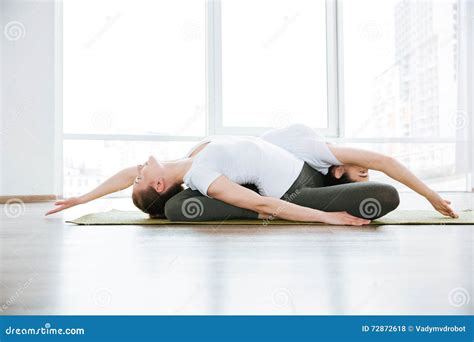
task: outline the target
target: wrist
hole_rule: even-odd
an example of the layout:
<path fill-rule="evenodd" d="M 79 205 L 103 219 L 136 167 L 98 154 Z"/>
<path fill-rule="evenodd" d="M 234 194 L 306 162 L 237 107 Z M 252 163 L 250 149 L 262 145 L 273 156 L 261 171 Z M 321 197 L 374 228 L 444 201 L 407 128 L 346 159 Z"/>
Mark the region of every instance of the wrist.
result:
<path fill-rule="evenodd" d="M 313 217 L 311 221 L 316 222 L 326 222 L 324 221 L 327 215 L 327 213 L 323 211 L 315 209 L 314 210 Z"/>
<path fill-rule="evenodd" d="M 427 189 L 429 190 L 424 195 L 425 198 L 429 200 L 438 196 L 438 193 L 435 191 L 431 189 Z"/>
<path fill-rule="evenodd" d="M 86 195 L 81 195 L 77 197 L 76 197 L 78 204 L 82 204 L 87 202 L 90 200 L 88 200 Z"/>

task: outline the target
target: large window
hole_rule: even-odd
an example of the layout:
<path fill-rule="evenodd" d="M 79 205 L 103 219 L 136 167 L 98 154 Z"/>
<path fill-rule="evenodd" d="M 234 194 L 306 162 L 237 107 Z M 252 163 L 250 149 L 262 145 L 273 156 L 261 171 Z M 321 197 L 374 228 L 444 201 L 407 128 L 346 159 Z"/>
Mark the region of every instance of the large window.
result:
<path fill-rule="evenodd" d="M 458 11 L 457 0 L 426 1 L 374 0 L 341 0 L 340 5 L 343 49 L 345 137 L 363 141 L 371 138 L 374 142 L 364 145 L 370 149 L 381 150 L 401 160 L 414 171 L 438 189 L 450 189 L 465 190 L 467 185 L 466 171 L 469 161 L 461 155 L 467 155 L 465 133 L 469 121 L 466 113 L 458 110 Z"/>
<path fill-rule="evenodd" d="M 90 189 L 121 168 L 143 162 L 150 154 L 155 154 L 164 159 L 179 158 L 193 142 L 165 141 L 150 141 L 154 139 L 177 139 L 181 136 L 204 136 L 206 131 L 205 22 L 205 2 L 201 0 L 140 0 L 136 1 L 104 0 L 65 1 L 63 5 L 64 91 L 64 129 L 66 140 L 64 146 L 64 196 L 75 196 Z"/>
<path fill-rule="evenodd" d="M 265 129 L 299 121 L 311 126 L 334 142 L 384 152 L 398 158 L 437 190 L 466 190 L 469 184 L 471 146 L 465 137 L 471 121 L 465 112 L 458 110 L 459 84 L 458 50 L 460 33 L 458 0 L 405 1 L 401 0 L 165 0 L 85 0 L 63 2 L 63 16 L 65 172 L 64 195 L 69 196 L 84 192 L 120 168 L 141 162 L 149 153 L 163 159 L 178 158 L 199 139 L 207 134 L 257 134 Z M 374 180 L 390 181 L 382 175 L 375 174 Z"/>
<path fill-rule="evenodd" d="M 458 14 L 457 0 L 427 1 L 372 0 L 344 0 L 342 4 L 344 60 L 344 92 L 346 123 L 345 130 L 348 137 L 455 137 L 459 113 L 457 109 L 457 21 Z"/>
<path fill-rule="evenodd" d="M 222 0 L 222 125 L 226 127 L 276 127 L 293 122 L 303 122 L 315 128 L 327 128 L 329 124 L 327 105 L 326 21 L 326 7 L 324 1 L 304 0 L 245 0 L 241 1 Z"/>
<path fill-rule="evenodd" d="M 135 1 L 105 0 L 65 1 L 63 6 L 64 86 L 64 133 L 152 134 L 167 135 L 205 135 L 205 3 L 201 0 L 139 0 Z"/>

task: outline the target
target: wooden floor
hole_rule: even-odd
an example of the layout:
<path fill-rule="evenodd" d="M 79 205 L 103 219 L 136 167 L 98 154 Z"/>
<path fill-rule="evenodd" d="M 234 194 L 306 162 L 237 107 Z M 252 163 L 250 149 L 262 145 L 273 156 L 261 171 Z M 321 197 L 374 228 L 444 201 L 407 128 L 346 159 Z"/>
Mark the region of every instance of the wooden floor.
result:
<path fill-rule="evenodd" d="M 43 215 L 51 203 L 28 204 L 20 217 L 7 217 L 2 206 L 0 237 L 0 314 L 7 314 L 324 314 L 473 314 L 473 248 L 474 226 L 382 226 L 378 227 L 292 226 L 249 227 L 245 226 L 77 226 L 64 223 L 65 218 L 71 218 L 91 211 L 130 207 L 130 200 L 101 200 L 46 219 Z M 451 195 L 457 208 L 472 208 L 472 194 Z M 402 198 L 402 208 L 429 208 L 419 197 Z"/>

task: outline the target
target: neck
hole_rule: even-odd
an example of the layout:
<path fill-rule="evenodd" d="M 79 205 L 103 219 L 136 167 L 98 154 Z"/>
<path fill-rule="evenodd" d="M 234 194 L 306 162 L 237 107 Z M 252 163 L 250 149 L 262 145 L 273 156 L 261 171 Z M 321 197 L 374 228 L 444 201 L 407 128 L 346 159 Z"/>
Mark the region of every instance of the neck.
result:
<path fill-rule="evenodd" d="M 182 159 L 173 161 L 168 161 L 163 163 L 166 171 L 165 181 L 169 184 L 183 184 L 183 178 L 190 168 L 192 164 L 192 158 L 186 158 Z"/>

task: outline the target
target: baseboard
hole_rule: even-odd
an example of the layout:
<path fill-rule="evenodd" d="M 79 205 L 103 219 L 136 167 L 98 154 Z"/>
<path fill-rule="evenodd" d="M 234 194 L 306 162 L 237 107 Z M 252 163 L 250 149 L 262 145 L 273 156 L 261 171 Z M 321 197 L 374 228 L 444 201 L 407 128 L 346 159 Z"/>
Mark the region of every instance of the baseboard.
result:
<path fill-rule="evenodd" d="M 56 200 L 58 197 L 55 195 L 19 195 L 17 196 L 12 195 L 8 196 L 0 196 L 0 204 L 4 204 L 8 202 L 6 201 L 13 200 L 20 200 L 24 203 L 44 202 L 49 201 Z"/>

